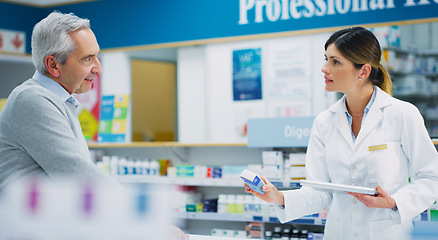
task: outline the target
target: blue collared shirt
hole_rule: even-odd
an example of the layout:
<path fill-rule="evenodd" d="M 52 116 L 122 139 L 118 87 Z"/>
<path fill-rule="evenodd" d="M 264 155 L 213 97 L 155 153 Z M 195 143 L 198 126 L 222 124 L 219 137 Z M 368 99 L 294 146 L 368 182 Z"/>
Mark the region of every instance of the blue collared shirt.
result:
<path fill-rule="evenodd" d="M 68 101 L 74 104 L 76 108 L 79 106 L 79 102 L 75 99 L 73 95 L 69 94 L 60 84 L 56 82 L 52 79 L 37 71 L 36 70 L 32 78 L 42 85 L 45 88 L 52 92 L 56 95 L 64 102 Z"/>
<path fill-rule="evenodd" d="M 370 100 L 364 110 L 363 119 L 362 117 L 361 125 L 363 125 L 363 123 L 375 99 L 376 95 L 376 86 L 374 86 L 373 94 L 372 95 Z M 356 139 L 356 138 L 353 132 L 351 127 L 352 123 L 352 117 L 348 112 L 347 107 L 346 109 L 345 97 L 344 100 L 344 107 L 345 113 L 347 117 L 347 119 L 349 123 L 351 133 L 353 141 L 354 143 Z"/>

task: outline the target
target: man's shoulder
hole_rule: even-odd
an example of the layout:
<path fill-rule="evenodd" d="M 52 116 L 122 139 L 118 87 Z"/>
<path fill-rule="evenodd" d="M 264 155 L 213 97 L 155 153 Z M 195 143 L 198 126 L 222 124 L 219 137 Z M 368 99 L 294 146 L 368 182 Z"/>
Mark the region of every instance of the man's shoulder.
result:
<path fill-rule="evenodd" d="M 49 109 L 62 109 L 63 101 L 57 96 L 51 92 L 36 81 L 32 79 L 29 79 L 18 86 L 12 91 L 8 98 L 5 108 L 11 111 L 25 111 L 31 113 L 35 111 L 52 111 Z"/>
<path fill-rule="evenodd" d="M 57 95 L 55 95 L 51 92 L 45 88 L 35 80 L 33 79 L 29 79 L 24 82 L 13 90 L 9 98 L 17 100 L 23 100 L 25 101 L 32 100 L 36 101 L 41 98 L 53 98 Z"/>

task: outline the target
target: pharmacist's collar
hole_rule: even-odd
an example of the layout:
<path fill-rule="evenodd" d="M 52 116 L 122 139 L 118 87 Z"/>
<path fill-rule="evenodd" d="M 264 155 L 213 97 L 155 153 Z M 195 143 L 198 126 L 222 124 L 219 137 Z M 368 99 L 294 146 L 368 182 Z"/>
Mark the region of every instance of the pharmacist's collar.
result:
<path fill-rule="evenodd" d="M 74 96 L 68 93 L 60 84 L 56 82 L 52 79 L 37 71 L 36 70 L 32 78 L 42 85 L 45 88 L 52 92 L 56 95 L 64 102 L 68 100 L 73 103 L 77 108 L 79 104 L 79 103 L 74 97 Z"/>

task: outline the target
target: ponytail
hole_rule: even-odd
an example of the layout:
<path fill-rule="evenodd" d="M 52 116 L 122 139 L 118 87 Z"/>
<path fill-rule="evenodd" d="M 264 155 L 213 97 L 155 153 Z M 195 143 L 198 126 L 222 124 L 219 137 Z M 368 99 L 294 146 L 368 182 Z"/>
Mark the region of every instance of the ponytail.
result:
<path fill-rule="evenodd" d="M 379 64 L 377 71 L 376 78 L 377 78 L 376 80 L 380 83 L 375 85 L 377 85 L 377 86 L 387 93 L 392 96 L 392 82 L 389 74 L 382 64 Z"/>

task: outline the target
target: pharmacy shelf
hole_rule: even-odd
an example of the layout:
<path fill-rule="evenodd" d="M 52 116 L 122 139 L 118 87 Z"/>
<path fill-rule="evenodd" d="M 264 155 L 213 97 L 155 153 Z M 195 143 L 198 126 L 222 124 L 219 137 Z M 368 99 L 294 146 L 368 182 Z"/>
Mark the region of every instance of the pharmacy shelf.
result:
<path fill-rule="evenodd" d="M 233 240 L 248 240 L 248 238 L 241 238 L 231 237 L 217 236 L 213 236 L 197 235 L 189 234 L 189 239 L 192 240 L 224 240 L 228 239 Z"/>
<path fill-rule="evenodd" d="M 256 214 L 245 214 L 227 213 L 205 212 L 175 212 L 175 217 L 181 219 L 196 220 L 219 221 L 244 222 L 252 222 L 277 223 L 281 223 L 276 216 L 271 216 Z M 321 225 L 325 225 L 326 219 L 315 217 L 305 217 L 288 222 L 290 224 L 308 224 Z"/>
<path fill-rule="evenodd" d="M 205 178 L 183 177 L 178 177 L 156 176 L 139 176 L 133 175 L 131 176 L 117 176 L 116 179 L 121 183 L 129 184 L 132 183 L 142 183 L 163 184 L 180 185 L 193 186 L 232 187 L 243 187 L 244 185 L 243 181 L 239 177 L 233 178 Z M 279 182 L 271 181 L 273 185 L 279 188 L 299 188 L 300 186 L 299 181 L 293 181 L 288 184 L 284 184 L 283 182 Z"/>
<path fill-rule="evenodd" d="M 168 184 L 177 185 L 200 186 L 206 186 L 229 187 L 243 187 L 243 182 L 239 179 L 234 179 L 212 178 L 204 178 L 176 177 L 156 176 L 158 177 L 144 176 L 119 176 L 115 178 L 122 183 L 153 183 Z"/>
<path fill-rule="evenodd" d="M 142 148 L 166 147 L 242 147 L 246 147 L 248 143 L 192 143 L 170 142 L 141 142 L 119 143 L 108 143 L 92 142 L 88 142 L 89 148 Z"/>
<path fill-rule="evenodd" d="M 1 52 L 0 50 L 0 62 L 4 61 L 8 62 L 27 63 L 33 63 L 31 55 L 25 54 L 17 54 Z"/>
<path fill-rule="evenodd" d="M 398 53 L 407 54 L 420 55 L 421 53 L 416 49 L 403 49 L 398 47 L 394 47 L 390 46 L 392 47 L 387 47 L 383 49 L 383 51 L 387 50 L 389 51 L 393 51 Z"/>

